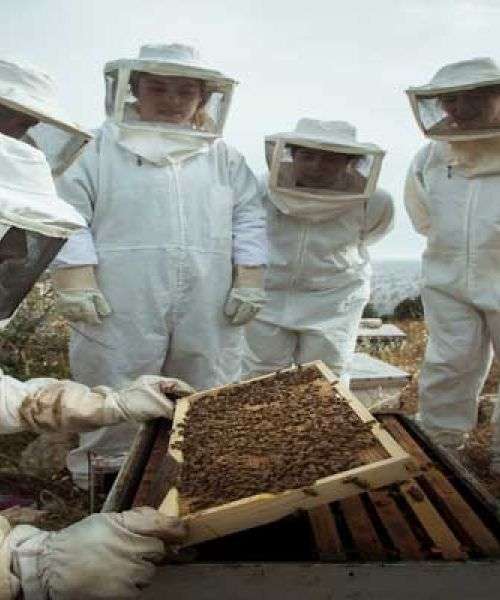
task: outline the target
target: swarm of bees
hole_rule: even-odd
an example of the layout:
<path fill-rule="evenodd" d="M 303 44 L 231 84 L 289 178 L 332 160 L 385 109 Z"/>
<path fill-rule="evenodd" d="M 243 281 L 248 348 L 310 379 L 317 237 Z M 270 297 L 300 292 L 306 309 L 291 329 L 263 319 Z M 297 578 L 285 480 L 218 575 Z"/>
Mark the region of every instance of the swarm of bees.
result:
<path fill-rule="evenodd" d="M 309 488 L 316 480 L 366 464 L 359 452 L 378 444 L 371 432 L 371 424 L 365 424 L 314 366 L 280 373 L 274 376 L 221 390 L 198 398 L 192 404 L 181 427 L 183 439 L 176 443 L 183 454 L 184 462 L 176 483 L 188 513 L 262 493 L 275 493 L 298 488 Z"/>

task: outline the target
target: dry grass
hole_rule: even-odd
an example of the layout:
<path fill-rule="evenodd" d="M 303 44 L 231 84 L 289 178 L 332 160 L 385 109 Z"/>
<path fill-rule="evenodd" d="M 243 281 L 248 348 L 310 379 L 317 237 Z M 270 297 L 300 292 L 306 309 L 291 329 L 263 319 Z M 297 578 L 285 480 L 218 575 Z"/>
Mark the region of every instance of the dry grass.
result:
<path fill-rule="evenodd" d="M 69 378 L 69 370 L 67 354 L 68 329 L 64 321 L 55 314 L 53 296 L 50 286 L 44 283 L 37 286 L 25 301 L 8 328 L 0 333 L 0 364 L 4 373 L 22 380 L 37 377 Z M 73 487 L 69 473 L 64 469 L 49 476 L 33 473 L 28 475 L 20 469 L 20 457 L 23 450 L 37 436 L 30 434 L 18 434 L 0 437 L 0 492 L 17 496 L 34 498 L 37 508 L 47 509 L 47 514 L 39 524 L 46 529 L 58 529 L 87 515 L 87 493 Z"/>
<path fill-rule="evenodd" d="M 403 393 L 401 399 L 401 409 L 408 413 L 415 413 L 418 406 L 418 375 L 425 351 L 427 336 L 425 325 L 422 320 L 393 322 L 393 323 L 406 332 L 408 338 L 402 346 L 392 345 L 362 348 L 366 351 L 380 359 L 399 367 L 412 374 L 412 380 Z M 493 495 L 500 498 L 500 477 L 492 477 L 489 472 L 490 448 L 492 429 L 491 425 L 479 425 L 472 434 L 468 442 L 465 455 L 467 465 L 484 484 Z M 483 394 L 495 394 L 500 380 L 500 364 L 495 360 L 483 389 Z"/>

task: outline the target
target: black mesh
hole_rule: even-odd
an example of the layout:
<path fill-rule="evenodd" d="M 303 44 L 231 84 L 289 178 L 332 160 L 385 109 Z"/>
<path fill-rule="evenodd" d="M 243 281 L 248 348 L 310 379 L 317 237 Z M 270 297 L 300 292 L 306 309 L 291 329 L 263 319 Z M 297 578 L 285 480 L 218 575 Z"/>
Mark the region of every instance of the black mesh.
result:
<path fill-rule="evenodd" d="M 0 320 L 8 319 L 13 314 L 20 303 L 49 264 L 58 253 L 66 240 L 61 238 L 50 237 L 37 233 L 17 228 L 12 226 L 0 241 Z"/>

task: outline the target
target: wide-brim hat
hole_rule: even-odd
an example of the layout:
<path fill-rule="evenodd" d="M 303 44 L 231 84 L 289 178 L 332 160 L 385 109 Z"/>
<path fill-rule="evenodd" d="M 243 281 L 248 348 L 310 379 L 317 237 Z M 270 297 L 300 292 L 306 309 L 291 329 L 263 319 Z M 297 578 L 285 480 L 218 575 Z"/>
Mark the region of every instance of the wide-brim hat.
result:
<path fill-rule="evenodd" d="M 453 63 L 446 65 L 438 70 L 429 83 L 421 86 L 410 87 L 405 91 L 408 95 L 429 96 L 453 92 L 498 84 L 500 84 L 500 68 L 491 58 L 483 57 Z"/>
<path fill-rule="evenodd" d="M 35 67 L 12 60 L 0 60 L 0 103 L 12 109 L 29 115 L 39 120 L 53 125 L 61 129 L 84 138 L 84 143 L 92 138 L 91 134 L 72 121 L 58 105 L 56 87 L 52 77 Z"/>
<path fill-rule="evenodd" d="M 370 143 L 363 143 L 356 140 L 356 128 L 349 123 L 344 121 L 324 121 L 305 118 L 298 121 L 294 131 L 290 132 L 281 132 L 265 137 L 266 142 L 274 142 L 282 140 L 288 144 L 294 144 L 336 150 L 347 153 L 360 154 L 384 154 L 384 151 L 377 145 Z"/>
<path fill-rule="evenodd" d="M 149 44 L 141 46 L 138 58 L 130 59 L 120 59 L 108 62 L 103 69 L 105 73 L 121 68 L 126 68 L 133 71 L 149 72 L 163 74 L 167 68 L 170 74 L 189 77 L 210 81 L 221 86 L 234 86 L 237 82 L 236 80 L 204 62 L 196 49 L 190 46 L 181 44 Z"/>
<path fill-rule="evenodd" d="M 0 222 L 4 225 L 24 229 L 52 237 L 65 238 L 86 227 L 86 222 L 80 213 L 57 195 L 50 168 L 42 152 L 23 142 L 4 135 L 0 134 Z"/>

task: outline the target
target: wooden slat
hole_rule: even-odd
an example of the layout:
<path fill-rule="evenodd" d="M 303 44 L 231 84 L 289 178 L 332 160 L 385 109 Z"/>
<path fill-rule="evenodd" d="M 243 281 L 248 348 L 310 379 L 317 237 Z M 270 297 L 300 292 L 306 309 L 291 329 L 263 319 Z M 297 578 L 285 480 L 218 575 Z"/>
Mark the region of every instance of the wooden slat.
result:
<path fill-rule="evenodd" d="M 308 511 L 308 515 L 313 533 L 316 546 L 320 559 L 325 560 L 330 560 L 335 559 L 340 560 L 346 558 L 334 518 L 328 505 L 322 505 Z"/>
<path fill-rule="evenodd" d="M 159 425 L 155 440 L 140 484 L 133 500 L 133 507 L 144 506 L 150 506 L 157 508 L 162 501 L 170 486 L 168 482 L 171 475 L 168 462 L 169 437 L 170 433 L 170 423 L 165 420 Z"/>
<path fill-rule="evenodd" d="M 360 557 L 364 560 L 382 560 L 388 556 L 377 535 L 376 531 L 359 495 L 350 498 L 340 501 L 340 506 L 344 517 Z"/>
<path fill-rule="evenodd" d="M 373 503 L 376 510 L 394 545 L 399 552 L 402 559 L 419 560 L 423 560 L 425 556 L 418 541 L 396 503 L 386 490 L 382 490 L 369 493 L 369 497 Z"/>
<path fill-rule="evenodd" d="M 422 477 L 432 489 L 439 499 L 446 517 L 453 521 L 454 528 L 462 532 L 467 540 L 471 541 L 485 556 L 500 556 L 500 543 L 479 517 L 459 493 L 442 472 L 437 469 L 425 452 L 398 420 L 395 416 L 383 415 L 381 419 L 388 429 L 405 449 L 417 460 L 419 466 L 424 467 Z"/>
<path fill-rule="evenodd" d="M 445 560 L 465 560 L 467 555 L 462 548 L 460 543 L 440 515 L 416 481 L 412 481 L 400 485 L 399 488 L 403 496 L 420 522 L 427 534 L 433 542 L 435 551 L 439 553 Z"/>

